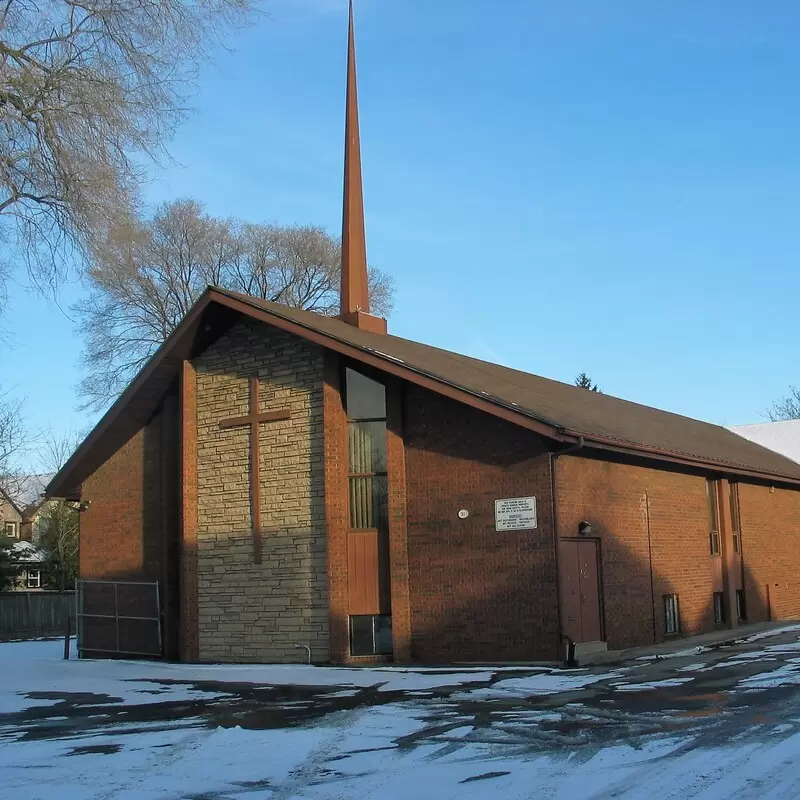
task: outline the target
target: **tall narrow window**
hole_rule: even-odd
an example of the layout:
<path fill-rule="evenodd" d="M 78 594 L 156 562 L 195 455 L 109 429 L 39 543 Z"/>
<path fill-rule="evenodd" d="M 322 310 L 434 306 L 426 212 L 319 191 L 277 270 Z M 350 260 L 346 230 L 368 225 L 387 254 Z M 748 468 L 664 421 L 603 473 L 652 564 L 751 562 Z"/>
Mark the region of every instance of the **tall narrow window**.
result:
<path fill-rule="evenodd" d="M 348 419 L 350 525 L 352 529 L 375 529 L 382 531 L 387 530 L 387 514 L 388 498 L 386 444 L 386 411 L 385 388 L 380 384 L 348 368 L 346 375 L 346 396 Z"/>
<path fill-rule="evenodd" d="M 362 585 L 380 594 L 388 579 L 388 492 L 386 394 L 384 385 L 348 368 L 345 375 L 346 403 L 348 422 L 348 447 L 349 515 L 352 545 L 357 537 L 369 541 L 365 553 L 372 553 L 373 561 L 366 557 L 354 567 Z M 373 614 L 350 615 L 350 653 L 354 656 L 375 656 L 390 655 L 393 650 L 391 616 L 385 613 Z"/>
<path fill-rule="evenodd" d="M 719 509 L 718 505 L 717 488 L 718 485 L 716 481 L 708 480 L 706 482 L 710 537 L 710 549 L 711 555 L 719 555 L 721 551 L 720 543 Z"/>
<path fill-rule="evenodd" d="M 7 537 L 13 538 L 17 538 L 17 523 L 13 522 L 4 522 L 4 532 Z"/>
<path fill-rule="evenodd" d="M 740 554 L 741 550 L 739 505 L 738 496 L 738 484 L 734 483 L 729 483 L 729 495 L 732 535 L 732 541 L 734 553 Z"/>
<path fill-rule="evenodd" d="M 680 629 L 678 595 L 674 594 L 664 595 L 665 627 L 665 631 L 667 635 L 679 633 Z"/>

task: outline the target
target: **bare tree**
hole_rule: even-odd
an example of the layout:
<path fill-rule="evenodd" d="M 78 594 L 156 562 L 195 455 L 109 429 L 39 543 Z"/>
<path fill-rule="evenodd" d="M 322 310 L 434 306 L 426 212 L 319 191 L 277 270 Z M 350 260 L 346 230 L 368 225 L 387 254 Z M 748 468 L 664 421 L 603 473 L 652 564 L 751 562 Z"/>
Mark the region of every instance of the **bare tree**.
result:
<path fill-rule="evenodd" d="M 341 264 L 340 242 L 318 227 L 263 225 L 216 219 L 205 213 L 201 205 L 189 199 L 163 204 L 149 221 L 129 222 L 112 230 L 103 243 L 93 247 L 93 263 L 88 272 L 89 295 L 74 307 L 85 341 L 83 360 L 88 373 L 79 385 L 85 408 L 99 409 L 118 394 L 166 339 L 208 285 L 220 286 L 294 307 L 331 315 L 338 311 Z M 391 309 L 394 291 L 392 278 L 375 267 L 369 270 L 373 312 L 387 315 Z"/>
<path fill-rule="evenodd" d="M 43 507 L 37 521 L 38 543 L 48 554 L 44 572 L 44 588 L 49 588 L 62 590 L 72 588 L 78 575 L 79 536 L 80 529 L 79 511 L 75 503 L 62 500 L 50 500 Z"/>
<path fill-rule="evenodd" d="M 111 225 L 134 214 L 141 175 L 142 156 L 159 159 L 173 131 L 185 114 L 184 100 L 209 43 L 217 39 L 228 26 L 243 21 L 251 8 L 251 0 L 5 0 L 0 9 L 0 233 L 27 267 L 37 285 L 53 284 L 64 270 L 65 253 L 85 253 L 98 235 L 103 238 Z"/>
<path fill-rule="evenodd" d="M 36 444 L 36 449 L 38 456 L 39 468 L 43 474 L 49 475 L 58 472 L 64 465 L 87 434 L 87 431 L 82 431 L 72 428 L 59 432 L 50 427 L 41 433 Z"/>
<path fill-rule="evenodd" d="M 23 413 L 23 400 L 13 398 L 9 393 L 0 391 L 0 488 L 10 497 L 16 497 L 23 477 L 19 471 L 18 464 L 19 457 L 24 453 L 29 444 Z"/>
<path fill-rule="evenodd" d="M 788 395 L 772 404 L 771 408 L 767 410 L 767 415 L 771 422 L 800 419 L 800 389 L 792 386 Z"/>

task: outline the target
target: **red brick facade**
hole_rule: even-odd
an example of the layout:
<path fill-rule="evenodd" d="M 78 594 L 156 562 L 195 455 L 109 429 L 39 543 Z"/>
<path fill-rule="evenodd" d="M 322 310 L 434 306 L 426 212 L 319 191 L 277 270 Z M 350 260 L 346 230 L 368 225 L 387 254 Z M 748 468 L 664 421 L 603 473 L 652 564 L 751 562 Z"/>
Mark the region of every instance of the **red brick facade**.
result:
<path fill-rule="evenodd" d="M 592 526 L 592 535 L 600 540 L 602 593 L 606 639 L 611 650 L 665 640 L 664 594 L 678 594 L 682 635 L 694 635 L 715 629 L 713 593 L 724 588 L 714 571 L 722 568 L 711 555 L 705 476 L 572 456 L 557 459 L 556 475 L 558 524 L 560 536 L 575 536 L 579 522 L 586 519 Z M 741 524 L 742 576 L 732 576 L 725 588 L 744 586 L 747 622 L 800 617 L 800 582 L 797 578 L 797 554 L 800 550 L 800 492 L 740 482 L 738 488 Z M 732 547 L 731 531 L 722 530 L 722 558 Z M 728 510 L 721 504 L 723 527 L 730 524 Z M 727 621 L 736 615 L 726 610 Z M 739 569 L 738 559 L 733 561 L 733 568 Z M 735 600 L 728 605 L 735 610 Z"/>
<path fill-rule="evenodd" d="M 789 490 L 739 483 L 739 491 L 744 569 L 744 584 L 746 593 L 748 622 L 800 618 L 800 492 Z"/>
<path fill-rule="evenodd" d="M 89 508 L 80 515 L 80 574 L 83 579 L 114 579 L 136 581 L 158 581 L 161 566 L 158 521 L 156 517 L 145 512 L 145 506 L 157 499 L 158 452 L 152 443 L 154 429 L 159 421 L 157 416 L 151 424 L 142 429 L 83 484 L 82 499 L 89 502 Z"/>
<path fill-rule="evenodd" d="M 713 629 L 712 578 L 705 477 L 573 456 L 557 458 L 555 466 L 559 536 L 577 537 L 579 523 L 587 520 L 600 544 L 602 608 L 606 638 L 610 649 L 620 649 L 662 640 L 665 635 L 664 594 L 678 594 L 682 633 L 690 635 Z"/>
<path fill-rule="evenodd" d="M 551 660 L 558 657 L 557 589 L 552 514 L 550 459 L 544 440 L 534 434 L 424 390 L 411 387 L 405 393 L 405 425 L 408 545 L 411 598 L 412 658 L 421 662 Z M 537 497 L 538 527 L 534 530 L 499 532 L 495 531 L 494 500 L 527 496 Z M 458 517 L 461 509 L 470 512 L 466 520 Z"/>
<path fill-rule="evenodd" d="M 364 373 L 386 383 L 391 605 L 395 662 L 559 661 L 563 655 L 559 617 L 559 540 L 581 538 L 579 523 L 588 522 L 599 549 L 600 608 L 604 639 L 613 650 L 665 639 L 664 595 L 679 595 L 680 636 L 701 633 L 715 628 L 713 592 L 727 589 L 726 621 L 730 621 L 735 588 L 745 586 L 748 621 L 800 617 L 800 589 L 796 561 L 800 548 L 800 491 L 738 483 L 743 558 L 742 577 L 730 578 L 731 531 L 722 531 L 722 555 L 715 561 L 710 552 L 706 481 L 710 474 L 675 466 L 668 469 L 585 451 L 558 456 L 558 446 L 537 434 L 443 396 L 364 368 Z M 169 645 L 181 634 L 182 659 L 198 658 L 197 565 L 197 508 L 194 373 L 187 369 L 180 396 L 175 386 L 158 413 L 83 484 L 83 499 L 92 503 L 81 519 L 81 577 L 157 581 L 164 587 L 166 637 Z M 348 426 L 340 385 L 346 360 L 328 351 L 324 356 L 322 396 L 325 514 L 330 660 L 336 663 L 359 663 L 349 655 L 348 612 Z M 535 530 L 496 532 L 494 500 L 535 496 L 538 522 Z M 721 524 L 730 528 L 727 510 Z"/>

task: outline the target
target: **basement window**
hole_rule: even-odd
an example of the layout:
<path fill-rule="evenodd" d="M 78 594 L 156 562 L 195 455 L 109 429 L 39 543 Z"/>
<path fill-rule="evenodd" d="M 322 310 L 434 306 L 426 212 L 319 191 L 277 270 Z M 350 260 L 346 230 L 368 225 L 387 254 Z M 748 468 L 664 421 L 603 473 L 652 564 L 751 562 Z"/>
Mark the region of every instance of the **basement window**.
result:
<path fill-rule="evenodd" d="M 363 615 L 350 617 L 350 652 L 352 656 L 362 656 L 391 655 L 393 651 L 391 617 L 387 615 Z"/>
<path fill-rule="evenodd" d="M 747 621 L 745 593 L 743 589 L 736 590 L 736 598 L 737 616 L 739 621 Z"/>
<path fill-rule="evenodd" d="M 669 594 L 664 596 L 665 626 L 665 631 L 667 635 L 676 634 L 680 632 L 679 605 L 677 594 Z"/>
<path fill-rule="evenodd" d="M 724 624 L 725 620 L 724 605 L 724 593 L 720 592 L 715 592 L 713 596 L 714 618 L 715 624 L 719 625 Z"/>

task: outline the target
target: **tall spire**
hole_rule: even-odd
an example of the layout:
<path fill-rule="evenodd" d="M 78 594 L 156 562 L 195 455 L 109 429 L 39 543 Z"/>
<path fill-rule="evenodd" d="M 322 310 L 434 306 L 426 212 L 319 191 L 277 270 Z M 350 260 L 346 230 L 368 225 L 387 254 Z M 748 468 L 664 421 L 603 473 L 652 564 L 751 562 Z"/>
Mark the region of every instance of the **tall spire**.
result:
<path fill-rule="evenodd" d="M 386 333 L 386 321 L 370 314 L 362 176 L 358 102 L 353 0 L 349 2 L 349 30 L 347 80 L 343 219 L 342 242 L 341 309 L 341 319 L 354 326 L 382 333 Z"/>

